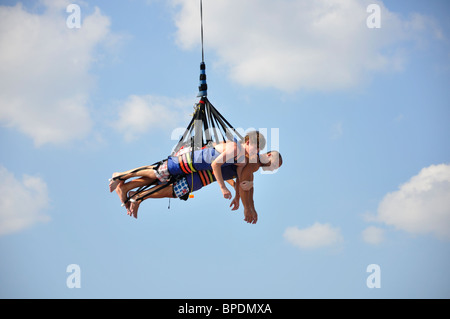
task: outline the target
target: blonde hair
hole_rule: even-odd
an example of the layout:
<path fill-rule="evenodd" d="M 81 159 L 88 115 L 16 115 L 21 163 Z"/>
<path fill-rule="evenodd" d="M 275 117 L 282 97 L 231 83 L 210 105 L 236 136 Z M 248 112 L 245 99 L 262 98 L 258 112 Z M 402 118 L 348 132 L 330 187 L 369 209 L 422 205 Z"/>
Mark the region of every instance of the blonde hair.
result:
<path fill-rule="evenodd" d="M 246 143 L 246 142 L 250 141 L 251 144 L 256 144 L 258 149 L 264 149 L 266 145 L 266 140 L 264 136 L 258 131 L 250 131 L 252 132 L 248 132 L 244 138 L 244 142 Z"/>

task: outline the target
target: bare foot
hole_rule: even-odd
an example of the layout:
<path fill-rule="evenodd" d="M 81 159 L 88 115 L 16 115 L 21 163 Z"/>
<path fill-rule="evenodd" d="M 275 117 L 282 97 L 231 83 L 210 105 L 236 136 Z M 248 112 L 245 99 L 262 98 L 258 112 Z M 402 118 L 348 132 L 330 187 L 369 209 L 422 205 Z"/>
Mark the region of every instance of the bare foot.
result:
<path fill-rule="evenodd" d="M 115 189 L 116 193 L 117 193 L 122 204 L 128 209 L 127 205 L 130 203 L 126 201 L 128 200 L 127 195 L 125 191 L 123 189 L 124 185 L 124 181 L 118 180 L 118 184 L 116 188 Z"/>
<path fill-rule="evenodd" d="M 109 186 L 110 192 L 113 192 L 119 184 L 120 180 L 118 179 L 114 180 L 115 177 L 119 176 L 119 173 L 115 173 L 111 176 L 113 177 L 109 180 L 110 182 Z"/>
<path fill-rule="evenodd" d="M 127 212 L 131 217 L 131 215 L 137 219 L 137 214 L 141 201 L 139 200 L 135 200 L 134 198 L 134 200 L 127 202 L 129 203 L 129 207 L 127 208 Z M 132 198 L 136 192 L 132 191 L 129 192 L 130 198 L 131 200 Z"/>

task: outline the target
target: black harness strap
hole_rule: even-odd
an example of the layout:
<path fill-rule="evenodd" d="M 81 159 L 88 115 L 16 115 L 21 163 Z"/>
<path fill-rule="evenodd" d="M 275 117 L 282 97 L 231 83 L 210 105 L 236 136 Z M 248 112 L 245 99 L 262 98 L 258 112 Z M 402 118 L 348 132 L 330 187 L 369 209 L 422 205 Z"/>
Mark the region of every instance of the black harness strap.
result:
<path fill-rule="evenodd" d="M 171 178 L 165 183 L 159 185 L 163 185 L 160 187 L 154 186 L 150 191 L 143 196 L 136 198 L 135 201 L 143 201 L 145 198 L 146 197 L 151 195 L 158 191 L 159 191 L 166 188 L 171 185 L 172 185 L 182 177 L 177 177 L 171 176 Z M 148 190 L 153 184 L 145 186 L 146 189 L 141 191 L 141 193 L 144 191 Z M 132 195 L 135 196 L 136 194 Z"/>
<path fill-rule="evenodd" d="M 151 165 L 138 168 L 128 173 L 126 173 L 112 178 L 110 179 L 114 181 L 119 180 L 127 180 L 123 178 L 123 177 L 129 174 L 133 174 L 146 169 L 150 169 L 151 166 L 159 165 L 156 168 L 160 165 L 160 162 L 158 162 Z"/>
<path fill-rule="evenodd" d="M 147 190 L 151 187 L 157 184 L 158 181 L 154 181 L 154 182 L 144 186 L 139 187 L 133 196 L 135 196 Z M 161 161 L 150 165 L 153 166 L 153 170 L 155 170 L 156 171 L 163 162 L 164 161 Z M 128 196 L 127 195 L 127 200 L 122 204 L 125 204 L 130 201 L 130 197 Z M 138 169 L 133 171 L 135 173 L 143 169 Z"/>

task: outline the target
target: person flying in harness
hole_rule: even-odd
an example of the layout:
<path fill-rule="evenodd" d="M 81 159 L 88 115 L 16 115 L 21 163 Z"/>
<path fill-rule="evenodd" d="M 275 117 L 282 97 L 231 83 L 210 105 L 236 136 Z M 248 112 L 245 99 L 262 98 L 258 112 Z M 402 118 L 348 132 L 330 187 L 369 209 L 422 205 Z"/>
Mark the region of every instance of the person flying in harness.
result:
<path fill-rule="evenodd" d="M 135 200 L 135 192 L 130 190 L 151 183 L 152 179 L 148 177 L 141 177 L 128 182 L 120 181 L 116 189 L 117 193 L 122 200 L 126 197 L 128 192 L 131 199 L 127 208 L 127 214 L 136 218 L 139 206 L 144 200 L 151 198 L 177 198 L 187 200 L 190 192 L 194 192 L 215 181 L 215 176 L 212 171 L 198 171 L 189 175 L 182 176 L 174 183 L 168 187 L 163 187 L 164 185 L 156 186 L 160 189 L 142 192 Z M 240 194 L 244 194 L 242 200 L 244 207 L 244 220 L 249 223 L 255 224 L 257 220 L 257 214 L 254 206 L 253 197 L 253 173 L 257 171 L 260 167 L 265 171 L 272 171 L 278 169 L 282 163 L 282 158 L 278 151 L 273 151 L 259 155 L 257 163 L 249 163 L 244 169 L 242 174 L 245 180 L 238 184 L 234 182 L 233 178 L 237 177 L 237 165 L 232 165 L 226 166 L 221 168 L 223 178 L 234 187 L 236 191 L 236 195 L 231 204 L 232 210 L 236 210 L 239 208 Z"/>
<path fill-rule="evenodd" d="M 221 168 L 231 165 L 237 165 L 236 177 L 238 183 L 240 173 L 247 163 L 258 162 L 257 156 L 260 149 L 264 148 L 266 142 L 264 136 L 257 131 L 253 131 L 248 133 L 242 142 L 230 141 L 216 144 L 210 148 L 206 148 L 192 152 L 189 150 L 181 150 L 180 155 L 176 156 L 171 156 L 155 165 L 141 167 L 120 173 L 114 173 L 110 181 L 110 192 L 114 191 L 121 181 L 125 181 L 130 178 L 139 177 L 149 178 L 152 183 L 160 183 L 165 184 L 169 183 L 174 176 L 187 175 L 200 171 L 206 171 L 211 170 L 220 187 L 224 198 L 231 199 L 231 194 L 225 185 Z M 126 192 L 121 192 L 121 199 L 123 204 L 128 205 L 128 197 Z"/>

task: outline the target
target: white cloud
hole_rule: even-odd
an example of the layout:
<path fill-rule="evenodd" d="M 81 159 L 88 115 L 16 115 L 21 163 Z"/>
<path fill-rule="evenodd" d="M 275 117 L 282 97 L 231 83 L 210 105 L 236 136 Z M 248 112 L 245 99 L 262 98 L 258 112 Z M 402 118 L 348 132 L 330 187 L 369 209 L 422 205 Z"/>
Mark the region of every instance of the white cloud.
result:
<path fill-rule="evenodd" d="M 362 236 L 364 241 L 370 244 L 376 245 L 379 244 L 384 241 L 384 230 L 380 228 L 373 226 L 369 226 L 362 232 Z"/>
<path fill-rule="evenodd" d="M 15 176 L 0 164 L 0 179 L 3 183 L 0 183 L 0 235 L 13 233 L 29 227 L 38 222 L 48 222 L 51 218 L 42 212 L 48 207 L 49 201 L 47 187 L 45 182 L 41 178 L 32 176 L 24 175 L 21 181 L 15 178 Z"/>
<path fill-rule="evenodd" d="M 413 234 L 425 234 L 430 233 L 442 239 L 450 239 L 450 164 L 441 164 L 439 165 L 432 165 L 422 169 L 418 175 L 414 176 L 407 182 L 400 186 L 399 190 L 387 194 L 380 203 L 375 218 L 378 221 Z"/>
<path fill-rule="evenodd" d="M 80 29 L 69 29 L 65 23 L 69 14 L 65 9 L 70 1 L 40 1 L 40 3 L 45 9 L 43 14 L 35 14 L 26 11 L 20 3 L 12 7 L 0 5 L 0 123 L 16 129 L 32 138 L 37 147 L 47 143 L 61 144 L 76 139 L 85 137 L 91 131 L 92 121 L 88 108 L 89 94 L 95 82 L 89 70 L 95 59 L 96 49 L 100 43 L 110 44 L 112 37 L 109 30 L 110 22 L 97 7 L 91 15 L 81 10 L 82 24 Z"/>
<path fill-rule="evenodd" d="M 203 3 L 206 58 L 212 49 L 219 58 L 220 64 L 228 68 L 232 79 L 242 84 L 263 87 L 272 87 L 285 91 L 294 91 L 300 89 L 332 90 L 353 87 L 366 80 L 368 75 L 374 72 L 401 69 L 406 61 L 405 48 L 405 41 L 419 41 L 434 32 L 435 38 L 439 38 L 439 33 L 432 20 L 417 13 L 406 19 L 389 11 L 381 1 L 367 0 L 333 0 L 321 1 L 299 0 L 295 1 L 287 0 L 217 0 Z M 189 0 L 171 0 L 177 10 L 175 22 L 178 29 L 176 35 L 177 43 L 184 49 L 198 48 L 200 40 L 199 29 L 200 19 L 198 2 Z M 381 5 L 381 29 L 368 29 L 366 21 L 370 15 L 367 11 L 368 5 L 374 3 Z"/>
<path fill-rule="evenodd" d="M 332 227 L 330 224 L 322 224 L 317 222 L 308 228 L 300 229 L 297 227 L 288 227 L 285 231 L 283 235 L 286 240 L 293 245 L 298 247 L 301 249 L 313 249 L 330 246 L 335 246 L 343 241 L 343 237 L 342 236 L 339 228 Z"/>
<path fill-rule="evenodd" d="M 131 141 L 146 133 L 151 129 L 158 130 L 172 130 L 178 125 L 182 124 L 187 126 L 188 122 L 184 120 L 185 110 L 189 110 L 189 105 L 193 105 L 193 100 L 171 98 L 158 96 L 146 95 L 142 96 L 134 95 L 130 95 L 125 102 L 120 104 L 118 114 L 118 120 L 113 125 L 124 137 L 125 141 Z"/>

